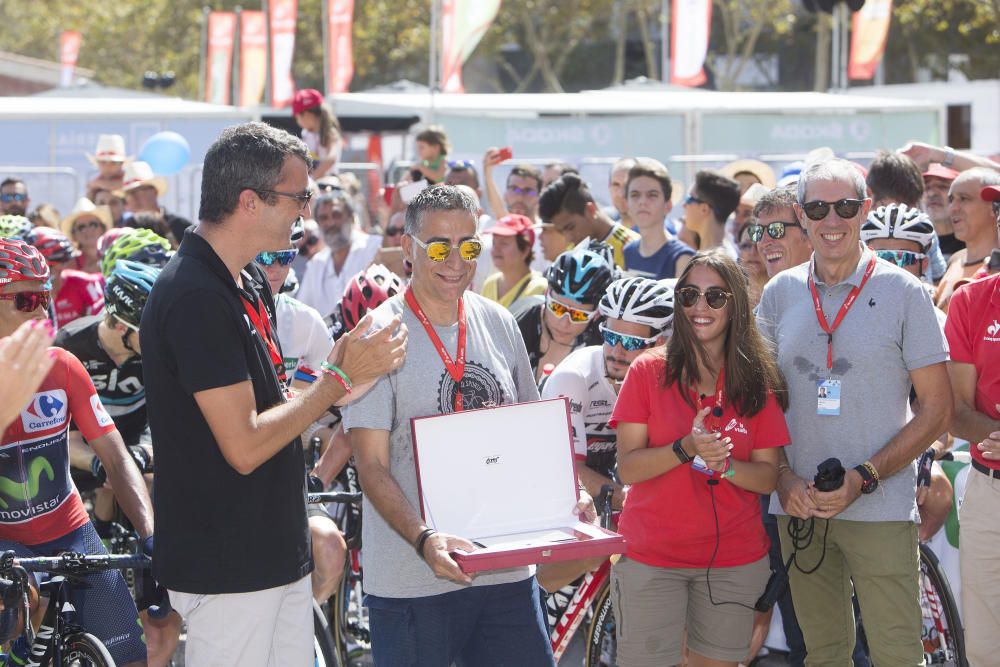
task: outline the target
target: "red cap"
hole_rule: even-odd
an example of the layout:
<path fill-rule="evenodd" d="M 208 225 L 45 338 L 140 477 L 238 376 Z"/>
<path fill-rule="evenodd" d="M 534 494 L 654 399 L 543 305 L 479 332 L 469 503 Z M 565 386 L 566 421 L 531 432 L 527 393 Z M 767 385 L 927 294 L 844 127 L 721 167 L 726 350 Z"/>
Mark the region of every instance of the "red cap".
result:
<path fill-rule="evenodd" d="M 496 224 L 485 233 L 503 236 L 514 236 L 521 235 L 525 237 L 529 244 L 533 244 L 535 239 L 534 224 L 530 219 L 523 215 L 517 214 L 508 214 L 498 220 Z"/>
<path fill-rule="evenodd" d="M 982 200 L 993 202 L 1000 200 L 1000 186 L 993 185 L 983 187 L 980 194 Z"/>
<path fill-rule="evenodd" d="M 958 176 L 960 172 L 937 163 L 931 163 L 926 171 L 922 175 L 925 179 L 929 177 L 935 177 L 950 181 L 952 181 Z"/>
<path fill-rule="evenodd" d="M 292 106 L 293 115 L 297 115 L 307 110 L 320 105 L 324 100 L 322 94 L 317 89 L 304 89 L 297 91 L 293 99 Z"/>

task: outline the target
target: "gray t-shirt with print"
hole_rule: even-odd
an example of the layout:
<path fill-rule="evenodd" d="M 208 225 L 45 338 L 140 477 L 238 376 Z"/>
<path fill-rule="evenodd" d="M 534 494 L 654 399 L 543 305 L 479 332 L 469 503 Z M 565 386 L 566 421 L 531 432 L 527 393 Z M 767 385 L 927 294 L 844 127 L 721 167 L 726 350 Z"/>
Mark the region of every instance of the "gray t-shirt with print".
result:
<path fill-rule="evenodd" d="M 406 360 L 400 368 L 379 380 L 369 392 L 344 410 L 345 429 L 360 428 L 390 431 L 390 472 L 414 508 L 419 508 L 418 489 L 411 434 L 411 418 L 452 412 L 456 387 L 429 337 L 401 294 L 389 300 L 374 311 L 374 324 L 381 327 L 401 312 L 409 333 Z M 537 400 L 539 396 L 524 344 L 514 319 L 506 309 L 471 292 L 465 292 L 464 303 L 467 326 L 466 366 L 461 386 L 465 410 Z M 464 587 L 436 577 L 414 550 L 379 514 L 366 496 L 364 500 L 363 559 L 366 592 L 383 597 L 405 598 L 429 596 L 457 590 Z M 474 586 L 516 582 L 531 576 L 532 568 L 524 567 L 478 574 L 473 581 Z M 458 324 L 448 327 L 434 327 L 449 354 L 456 355 Z M 506 502 L 505 498 L 494 498 L 490 502 Z M 485 499 L 455 499 L 459 502 Z"/>
<path fill-rule="evenodd" d="M 757 313 L 757 322 L 762 334 L 776 345 L 778 362 L 788 384 L 790 404 L 786 416 L 792 442 L 785 450 L 794 474 L 811 481 L 820 462 L 836 456 L 848 470 L 870 458 L 904 427 L 909 418 L 910 371 L 948 360 L 947 346 L 928 292 L 912 274 L 879 259 L 871 276 L 833 336 L 833 370 L 827 370 L 827 336 L 820 327 L 808 285 L 812 261 L 782 272 L 766 284 Z M 875 493 L 862 496 L 835 518 L 862 521 L 918 521 L 915 499 L 916 463 L 883 480 Z M 865 249 L 855 272 L 842 283 L 827 286 L 813 275 L 827 322 L 832 325 L 850 290 L 860 284 L 873 252 Z M 818 383 L 825 379 L 840 380 L 840 415 L 818 415 Z M 769 510 L 775 514 L 784 514 L 774 493 Z"/>

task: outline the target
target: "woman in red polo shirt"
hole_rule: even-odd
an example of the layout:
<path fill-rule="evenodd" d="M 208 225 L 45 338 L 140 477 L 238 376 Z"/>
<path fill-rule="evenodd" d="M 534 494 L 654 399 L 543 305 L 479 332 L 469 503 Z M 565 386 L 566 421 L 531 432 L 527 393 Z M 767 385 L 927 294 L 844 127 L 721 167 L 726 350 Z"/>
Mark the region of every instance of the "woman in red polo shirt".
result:
<path fill-rule="evenodd" d="M 666 347 L 646 352 L 632 364 L 618 398 L 610 425 L 617 427 L 618 473 L 622 482 L 631 485 L 618 527 L 629 543 L 626 555 L 612 568 L 619 665 L 676 665 L 682 662 L 682 645 L 686 626 L 690 666 L 737 664 L 748 656 L 753 620 L 753 607 L 769 579 L 768 542 L 761 520 L 759 495 L 774 491 L 777 475 L 778 449 L 790 442 L 783 411 L 788 407 L 784 381 L 768 348 L 756 328 L 749 300 L 747 279 L 737 263 L 719 250 L 696 254 L 677 282 L 673 333 Z"/>

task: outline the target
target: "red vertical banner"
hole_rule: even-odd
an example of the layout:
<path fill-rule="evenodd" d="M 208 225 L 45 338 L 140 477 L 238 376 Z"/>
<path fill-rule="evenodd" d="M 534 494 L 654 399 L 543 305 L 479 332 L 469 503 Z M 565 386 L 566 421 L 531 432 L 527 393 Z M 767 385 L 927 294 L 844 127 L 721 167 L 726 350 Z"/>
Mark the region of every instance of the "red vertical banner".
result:
<path fill-rule="evenodd" d="M 377 170 L 367 172 L 369 197 L 370 203 L 374 206 L 377 200 L 382 185 L 380 176 L 383 172 L 383 164 L 381 134 L 373 133 L 369 136 L 368 142 L 366 159 L 369 162 L 377 165 Z"/>
<path fill-rule="evenodd" d="M 703 69 L 709 43 L 712 9 L 712 0 L 673 0 L 671 28 L 671 67 L 670 80 L 671 84 L 693 87 L 699 86 L 705 83 L 707 78 Z"/>
<path fill-rule="evenodd" d="M 292 67 L 295 43 L 295 34 L 297 15 L 297 0 L 269 0 L 268 6 L 270 30 L 271 62 L 271 105 L 277 109 L 290 105 L 295 93 L 295 86 L 292 74 Z"/>
<path fill-rule="evenodd" d="M 238 101 L 239 106 L 255 106 L 261 104 L 265 86 L 267 62 L 267 41 L 265 17 L 262 11 L 242 10 L 241 15 L 240 36 L 240 62 L 239 83 L 240 97 Z"/>
<path fill-rule="evenodd" d="M 327 48 L 329 68 L 328 77 L 330 88 L 326 93 L 340 93 L 347 92 L 354 72 L 353 61 L 352 32 L 354 0 L 325 0 L 327 4 L 328 30 L 327 29 L 328 41 Z"/>
<path fill-rule="evenodd" d="M 892 0 L 868 0 L 862 9 L 853 14 L 850 53 L 848 71 L 849 78 L 856 80 L 872 80 L 883 55 L 891 22 L 892 10 Z"/>
<path fill-rule="evenodd" d="M 231 102 L 231 84 L 233 53 L 235 37 L 236 18 L 234 12 L 210 12 L 208 16 L 208 36 L 205 90 L 205 102 L 227 105 Z"/>
<path fill-rule="evenodd" d="M 60 84 L 61 87 L 66 87 L 72 84 L 75 69 L 80 51 L 82 40 L 82 36 L 80 32 L 76 31 L 62 31 L 60 38 L 60 61 L 61 65 Z"/>

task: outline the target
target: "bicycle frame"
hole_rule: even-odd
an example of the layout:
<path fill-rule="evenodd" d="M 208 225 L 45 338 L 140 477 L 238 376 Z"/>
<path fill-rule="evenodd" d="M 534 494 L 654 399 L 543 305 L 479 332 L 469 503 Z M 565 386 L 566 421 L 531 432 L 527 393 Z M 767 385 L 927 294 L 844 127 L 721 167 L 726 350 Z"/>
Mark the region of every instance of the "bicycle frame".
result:
<path fill-rule="evenodd" d="M 61 639 L 63 635 L 76 630 L 75 622 L 75 609 L 68 599 L 65 577 L 58 576 L 41 585 L 41 590 L 50 592 L 49 600 L 44 616 L 31 644 L 28 667 L 40 667 L 44 665 L 60 665 L 62 661 L 62 650 Z M 31 624 L 29 619 L 25 624 Z"/>
<path fill-rule="evenodd" d="M 571 599 L 552 632 L 550 638 L 555 660 L 558 662 L 576 632 L 584 620 L 599 592 L 609 579 L 610 573 L 610 561 L 605 561 L 597 570 L 587 573 Z"/>

